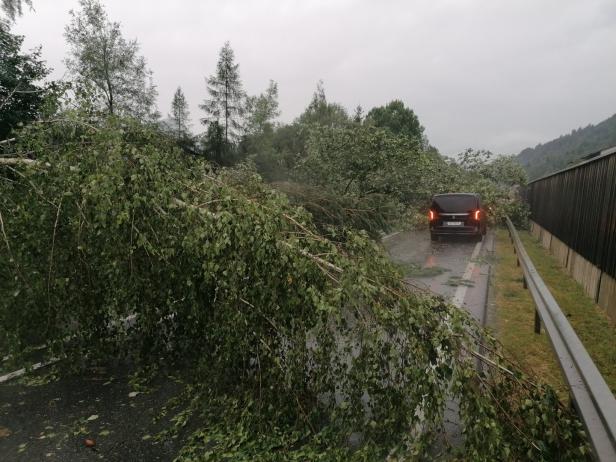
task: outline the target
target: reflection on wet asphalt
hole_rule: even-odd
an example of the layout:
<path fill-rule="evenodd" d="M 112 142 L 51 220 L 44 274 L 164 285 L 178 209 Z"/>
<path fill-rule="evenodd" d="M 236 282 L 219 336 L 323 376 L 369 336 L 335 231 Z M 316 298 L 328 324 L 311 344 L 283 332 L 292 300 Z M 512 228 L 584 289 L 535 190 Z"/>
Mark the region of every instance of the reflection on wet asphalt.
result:
<path fill-rule="evenodd" d="M 413 285 L 424 288 L 450 299 L 453 297 L 458 286 L 468 282 L 461 280 L 476 245 L 475 241 L 467 237 L 451 237 L 435 242 L 431 241 L 428 230 L 414 230 L 402 232 L 384 240 L 383 244 L 394 261 L 405 264 L 415 264 L 422 268 L 433 268 L 438 271 L 429 272 L 429 275 L 412 275 L 406 278 Z"/>

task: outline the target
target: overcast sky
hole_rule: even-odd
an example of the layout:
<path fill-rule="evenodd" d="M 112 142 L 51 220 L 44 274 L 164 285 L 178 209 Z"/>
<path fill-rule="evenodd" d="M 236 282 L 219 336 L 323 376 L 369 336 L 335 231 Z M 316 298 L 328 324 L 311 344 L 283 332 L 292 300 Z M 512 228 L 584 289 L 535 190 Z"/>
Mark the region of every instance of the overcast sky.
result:
<path fill-rule="evenodd" d="M 158 86 L 160 112 L 166 116 L 175 87 L 181 85 L 190 101 L 193 130 L 200 131 L 198 105 L 206 95 L 204 77 L 214 72 L 219 49 L 229 39 L 240 66 L 240 74 L 249 95 L 264 91 L 270 78 L 278 82 L 282 121 L 292 121 L 308 103 L 319 79 L 323 79 L 328 100 L 343 104 L 350 112 L 360 103 L 366 110 L 399 98 L 416 111 L 431 143 L 450 156 L 468 147 L 484 148 L 501 153 L 515 153 L 590 123 L 596 123 L 616 113 L 616 0 L 378 0 L 270 0 L 266 1 L 232 0 L 103 0 L 111 19 L 121 22 L 125 38 L 137 38 Z M 78 0 L 33 0 L 35 11 L 27 11 L 15 22 L 14 31 L 26 36 L 25 47 L 42 45 L 44 59 L 55 69 L 54 78 L 63 76 L 66 45 L 62 34 L 71 8 L 77 8 Z"/>

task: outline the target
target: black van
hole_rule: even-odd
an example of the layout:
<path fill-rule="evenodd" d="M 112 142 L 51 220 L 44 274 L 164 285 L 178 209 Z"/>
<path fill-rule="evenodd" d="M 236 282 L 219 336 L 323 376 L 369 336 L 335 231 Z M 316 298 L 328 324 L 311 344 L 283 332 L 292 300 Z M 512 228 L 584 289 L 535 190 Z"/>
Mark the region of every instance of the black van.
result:
<path fill-rule="evenodd" d="M 434 195 L 432 199 L 432 204 L 429 211 L 429 221 L 431 240 L 437 240 L 440 235 L 464 235 L 473 236 L 479 241 L 486 232 L 486 215 L 481 203 L 481 199 L 478 194 L 470 193 L 454 193 L 452 194 L 442 194 Z"/>

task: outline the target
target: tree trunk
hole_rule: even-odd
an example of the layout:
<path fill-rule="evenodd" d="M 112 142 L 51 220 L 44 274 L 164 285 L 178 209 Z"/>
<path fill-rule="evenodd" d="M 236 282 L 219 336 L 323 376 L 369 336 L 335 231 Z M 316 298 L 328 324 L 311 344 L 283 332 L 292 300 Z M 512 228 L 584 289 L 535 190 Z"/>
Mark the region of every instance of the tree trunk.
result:
<path fill-rule="evenodd" d="M 228 143 L 228 120 L 229 116 L 228 109 L 228 105 L 229 93 L 228 88 L 229 84 L 227 79 L 225 82 L 225 136 L 225 150 L 226 152 L 226 147 Z"/>

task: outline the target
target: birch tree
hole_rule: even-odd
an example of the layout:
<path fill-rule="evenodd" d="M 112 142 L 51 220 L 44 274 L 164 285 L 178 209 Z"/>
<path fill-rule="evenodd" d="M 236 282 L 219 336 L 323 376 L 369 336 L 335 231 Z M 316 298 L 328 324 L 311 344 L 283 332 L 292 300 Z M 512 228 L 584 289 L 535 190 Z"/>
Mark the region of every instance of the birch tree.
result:
<path fill-rule="evenodd" d="M 122 35 L 119 23 L 110 21 L 106 12 L 98 0 L 80 0 L 80 11 L 70 10 L 71 22 L 65 27 L 65 37 L 70 48 L 69 56 L 65 62 L 76 83 L 77 88 L 91 95 L 97 108 L 111 115 L 115 114 L 132 116 L 142 120 L 152 120 L 158 118 L 155 103 L 157 92 L 152 80 L 152 72 L 147 66 L 145 58 L 139 54 L 140 46 L 136 40 L 126 40 Z"/>
<path fill-rule="evenodd" d="M 268 125 L 272 125 L 273 122 L 280 114 L 278 99 L 278 87 L 276 82 L 271 79 L 269 85 L 265 92 L 257 96 L 246 96 L 246 132 L 251 135 L 262 133 Z"/>

